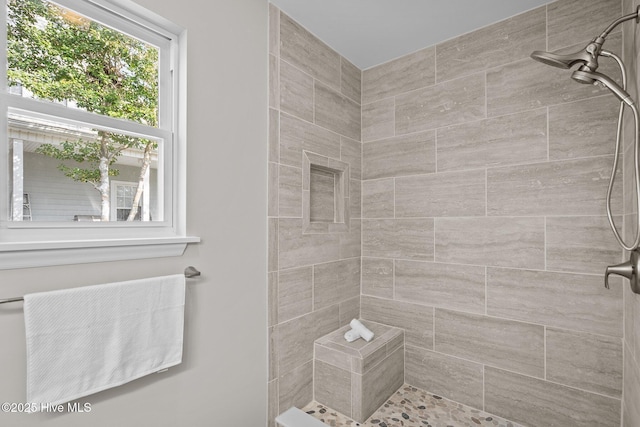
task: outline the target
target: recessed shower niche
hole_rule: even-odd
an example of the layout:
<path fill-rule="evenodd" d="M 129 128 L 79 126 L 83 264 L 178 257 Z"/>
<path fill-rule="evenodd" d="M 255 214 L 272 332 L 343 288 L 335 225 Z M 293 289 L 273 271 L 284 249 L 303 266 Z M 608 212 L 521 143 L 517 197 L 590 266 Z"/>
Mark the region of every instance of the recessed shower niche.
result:
<path fill-rule="evenodd" d="M 349 232 L 349 164 L 310 152 L 303 151 L 303 211 L 304 233 L 326 233 Z"/>

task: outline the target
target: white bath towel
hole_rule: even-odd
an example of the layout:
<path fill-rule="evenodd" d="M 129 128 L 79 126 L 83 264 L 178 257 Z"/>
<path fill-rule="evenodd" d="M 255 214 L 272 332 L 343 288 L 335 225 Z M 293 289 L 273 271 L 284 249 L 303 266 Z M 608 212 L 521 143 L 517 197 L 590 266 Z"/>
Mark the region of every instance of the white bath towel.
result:
<path fill-rule="evenodd" d="M 24 295 L 27 354 L 27 402 L 38 405 L 57 405 L 113 387 L 118 386 L 141 377 L 181 363 L 183 342 L 185 283 L 184 274 Z"/>

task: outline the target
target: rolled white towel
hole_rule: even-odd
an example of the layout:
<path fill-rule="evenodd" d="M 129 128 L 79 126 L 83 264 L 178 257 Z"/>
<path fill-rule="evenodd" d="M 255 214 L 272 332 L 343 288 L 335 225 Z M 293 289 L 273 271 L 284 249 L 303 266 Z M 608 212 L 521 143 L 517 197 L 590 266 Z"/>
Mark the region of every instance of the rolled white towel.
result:
<path fill-rule="evenodd" d="M 358 332 L 352 329 L 345 333 L 344 337 L 347 342 L 352 342 L 360 338 L 360 336 Z"/>
<path fill-rule="evenodd" d="M 354 319 L 350 322 L 350 326 L 351 326 L 353 330 L 357 332 L 359 336 L 366 340 L 368 342 L 372 340 L 374 336 L 374 333 L 363 325 L 359 320 L 355 319 Z"/>

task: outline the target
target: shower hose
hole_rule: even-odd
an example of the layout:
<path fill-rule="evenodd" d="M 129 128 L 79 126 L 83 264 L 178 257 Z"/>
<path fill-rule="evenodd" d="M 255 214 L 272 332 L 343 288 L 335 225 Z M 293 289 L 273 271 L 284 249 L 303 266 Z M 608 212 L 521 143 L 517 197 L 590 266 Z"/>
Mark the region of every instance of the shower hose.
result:
<path fill-rule="evenodd" d="M 620 235 L 614 221 L 611 208 L 611 204 L 612 192 L 617 173 L 621 143 L 623 122 L 624 107 L 625 103 L 621 101 L 618 117 L 614 161 L 606 197 L 606 208 L 608 220 L 611 228 L 616 239 L 622 248 L 628 251 L 635 251 L 640 245 L 640 168 L 638 156 L 638 139 L 640 128 L 640 119 L 637 106 L 634 103 L 628 104 L 633 111 L 635 128 L 633 153 L 634 159 L 634 180 L 636 203 L 636 233 L 632 245 L 627 245 Z M 621 71 L 623 88 L 626 92 L 627 86 L 627 78 L 625 68 L 621 59 L 616 55 L 611 52 L 602 50 L 600 55 L 614 59 Z"/>

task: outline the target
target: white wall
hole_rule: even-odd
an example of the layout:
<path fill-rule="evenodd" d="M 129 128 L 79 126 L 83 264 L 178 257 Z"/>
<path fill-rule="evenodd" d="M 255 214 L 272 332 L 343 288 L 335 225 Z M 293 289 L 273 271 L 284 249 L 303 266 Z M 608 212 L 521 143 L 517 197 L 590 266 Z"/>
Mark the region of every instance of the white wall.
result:
<path fill-rule="evenodd" d="M 184 361 L 180 366 L 80 400 L 93 404 L 90 414 L 51 414 L 21 415 L 0 413 L 0 425 L 5 426 L 181 426 L 264 426 L 266 421 L 266 292 L 267 102 L 267 0 L 137 0 L 139 4 L 188 29 L 188 141 L 188 234 L 201 236 L 202 243 L 190 246 L 183 257 L 149 260 L 0 271 L 0 299 L 27 293 L 181 272 L 188 265 L 194 265 L 204 273 L 201 278 L 189 281 L 187 295 Z M 25 398 L 25 344 L 22 305 L 17 304 L 0 305 L 0 402 L 23 402 Z"/>

